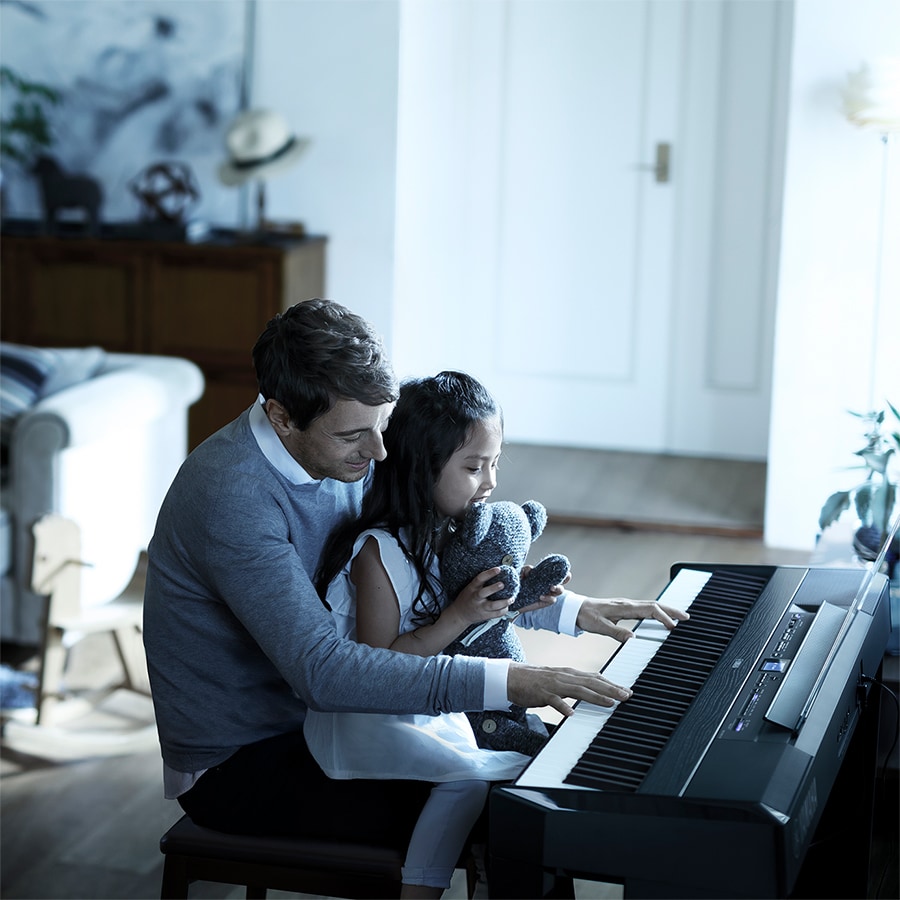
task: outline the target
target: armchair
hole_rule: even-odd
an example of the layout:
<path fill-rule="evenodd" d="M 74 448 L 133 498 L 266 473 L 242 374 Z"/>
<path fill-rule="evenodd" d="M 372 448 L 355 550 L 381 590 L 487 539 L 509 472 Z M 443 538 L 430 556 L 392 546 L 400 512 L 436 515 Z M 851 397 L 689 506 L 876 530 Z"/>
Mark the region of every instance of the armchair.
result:
<path fill-rule="evenodd" d="M 31 591 L 35 524 L 50 512 L 76 523 L 80 534 L 82 565 L 78 565 L 81 608 L 96 607 L 114 600 L 128 585 L 151 536 L 161 501 L 187 451 L 187 411 L 203 393 L 204 379 L 198 367 L 186 359 L 160 356 L 108 353 L 98 349 L 46 351 L 6 344 L 0 346 L 0 362 L 4 367 L 4 439 L 6 455 L 0 521 L 0 536 L 9 543 L 0 547 L 3 598 L 0 602 L 0 637 L 5 642 L 41 646 L 47 599 Z M 22 380 L 5 377 L 21 352 L 40 355 L 44 370 L 30 402 L 21 403 Z M 91 363 L 75 380 L 60 378 L 61 370 L 73 362 L 85 366 L 85 354 Z M 14 418 L 7 413 L 10 385 L 21 406 Z"/>

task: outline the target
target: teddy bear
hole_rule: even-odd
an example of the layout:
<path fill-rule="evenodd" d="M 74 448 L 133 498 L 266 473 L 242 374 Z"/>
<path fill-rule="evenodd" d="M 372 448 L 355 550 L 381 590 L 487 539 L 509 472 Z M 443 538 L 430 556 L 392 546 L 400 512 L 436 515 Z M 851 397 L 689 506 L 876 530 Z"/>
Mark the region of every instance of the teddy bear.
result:
<path fill-rule="evenodd" d="M 442 584 L 448 598 L 453 599 L 480 572 L 499 565 L 502 572 L 488 583 L 503 582 L 504 588 L 492 596 L 496 599 L 514 598 L 506 616 L 474 624 L 444 650 L 445 654 L 505 658 L 524 663 L 525 654 L 513 624 L 521 608 L 536 602 L 553 587 L 563 583 L 570 571 L 569 559 L 559 554 L 545 557 L 524 576 L 520 574 L 532 543 L 543 533 L 547 520 L 546 508 L 541 504 L 530 499 L 521 505 L 508 501 L 474 503 L 443 549 L 440 562 Z M 514 750 L 533 757 L 549 739 L 545 728 L 539 731 L 529 725 L 525 707 L 513 705 L 506 711 L 488 711 L 468 713 L 479 747 L 497 750 Z"/>

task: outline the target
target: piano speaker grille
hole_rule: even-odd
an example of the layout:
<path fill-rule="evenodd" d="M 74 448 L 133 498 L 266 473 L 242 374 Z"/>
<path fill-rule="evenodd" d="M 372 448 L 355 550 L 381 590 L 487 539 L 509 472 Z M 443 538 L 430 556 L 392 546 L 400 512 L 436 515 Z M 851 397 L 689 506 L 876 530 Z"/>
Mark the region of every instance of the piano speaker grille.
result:
<path fill-rule="evenodd" d="M 598 789 L 634 792 L 640 785 L 712 671 L 721 655 L 766 585 L 767 578 L 732 572 L 714 572 L 690 606 L 690 620 L 681 623 L 666 638 L 633 685 L 633 696 L 616 710 L 564 780 L 568 784 Z"/>

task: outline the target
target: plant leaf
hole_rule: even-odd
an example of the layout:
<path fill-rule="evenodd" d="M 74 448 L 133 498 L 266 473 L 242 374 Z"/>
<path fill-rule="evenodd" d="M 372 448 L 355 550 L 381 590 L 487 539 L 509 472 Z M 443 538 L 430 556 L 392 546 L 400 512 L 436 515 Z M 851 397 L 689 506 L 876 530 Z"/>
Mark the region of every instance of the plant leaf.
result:
<path fill-rule="evenodd" d="M 877 527 L 882 534 L 886 533 L 889 526 L 891 514 L 895 501 L 895 486 L 889 482 L 885 482 L 872 492 L 870 511 L 871 523 L 866 523 Z"/>
<path fill-rule="evenodd" d="M 867 450 L 858 451 L 857 455 L 861 456 L 869 468 L 881 475 L 885 475 L 889 459 L 894 451 L 891 447 L 885 452 L 880 453 Z"/>
<path fill-rule="evenodd" d="M 886 401 L 889 408 L 897 420 L 900 421 L 900 411 L 895 407 L 888 401 Z"/>
<path fill-rule="evenodd" d="M 831 495 L 824 504 L 821 510 L 818 523 L 820 530 L 823 530 L 835 522 L 839 518 L 843 511 L 847 510 L 850 505 L 850 491 L 839 491 Z"/>
<path fill-rule="evenodd" d="M 874 489 L 874 485 L 870 482 L 866 482 L 856 490 L 854 501 L 858 518 L 863 525 L 871 525 L 871 508 Z"/>

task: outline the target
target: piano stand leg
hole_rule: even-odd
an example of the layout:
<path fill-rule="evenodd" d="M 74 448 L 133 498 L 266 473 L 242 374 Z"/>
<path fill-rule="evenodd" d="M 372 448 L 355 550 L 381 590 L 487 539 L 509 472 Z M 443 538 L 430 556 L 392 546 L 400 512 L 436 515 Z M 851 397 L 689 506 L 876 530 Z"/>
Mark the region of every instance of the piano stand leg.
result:
<path fill-rule="evenodd" d="M 545 896 L 549 898 L 564 898 L 564 900 L 570 900 L 575 897 L 573 878 L 560 875 L 558 876 L 547 876 L 552 878 L 553 884 L 550 891 Z"/>
<path fill-rule="evenodd" d="M 827 802 L 790 897 L 820 900 L 870 896 L 868 882 L 874 812 L 874 793 L 877 759 L 879 711 L 877 702 L 872 702 L 863 710 Z"/>
<path fill-rule="evenodd" d="M 507 898 L 507 900 L 521 900 L 525 898 L 575 898 L 573 878 L 552 873 L 539 866 L 526 865 L 522 862 L 492 856 L 489 871 L 489 893 L 491 898 Z"/>

